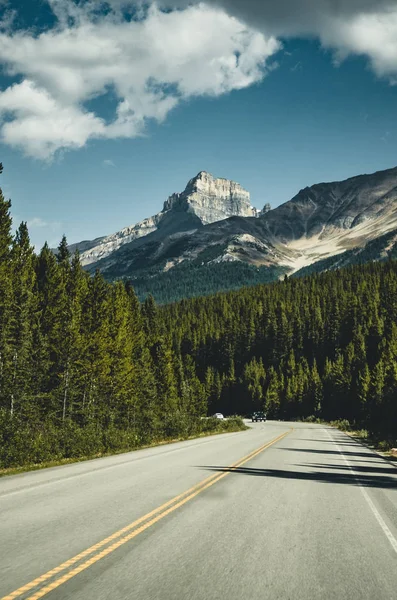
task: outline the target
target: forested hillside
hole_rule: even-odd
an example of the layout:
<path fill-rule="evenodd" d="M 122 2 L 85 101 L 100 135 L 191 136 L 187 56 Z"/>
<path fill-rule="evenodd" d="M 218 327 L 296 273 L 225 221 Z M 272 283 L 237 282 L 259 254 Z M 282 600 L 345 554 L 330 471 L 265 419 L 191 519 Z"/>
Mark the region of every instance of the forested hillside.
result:
<path fill-rule="evenodd" d="M 246 413 L 264 406 L 272 418 L 290 419 L 317 416 L 327 420 L 344 419 L 369 429 L 372 433 L 394 439 L 397 431 L 397 262 L 391 260 L 385 263 L 376 263 L 300 278 L 287 279 L 283 282 L 249 288 L 235 292 L 181 302 L 163 309 L 166 328 L 172 332 L 174 352 L 191 358 L 208 394 L 210 408 L 232 413 Z"/>
<path fill-rule="evenodd" d="M 188 298 L 205 296 L 224 291 L 237 290 L 244 286 L 250 286 L 262 283 L 269 283 L 274 281 L 285 274 L 286 269 L 282 267 L 255 267 L 239 261 L 235 261 L 215 263 L 202 263 L 198 261 L 192 261 L 186 264 L 182 263 L 171 270 L 151 276 L 145 275 L 132 280 L 131 283 L 139 299 L 143 301 L 150 293 L 158 304 L 165 304 Z"/>
<path fill-rule="evenodd" d="M 217 410 L 230 414 L 247 414 L 264 406 L 271 418 L 292 419 L 313 416 L 328 419 L 346 419 L 390 440 L 396 437 L 397 409 L 397 262 L 391 260 L 279 282 L 158 307 L 151 296 L 141 305 L 129 283 L 108 284 L 98 272 L 92 277 L 83 271 L 77 254 L 70 257 L 65 237 L 56 256 L 46 245 L 37 256 L 31 247 L 26 223 L 21 224 L 14 238 L 11 232 L 10 204 L 0 193 L 0 467 L 133 448 L 157 440 L 195 434 L 216 424 L 200 418 Z"/>

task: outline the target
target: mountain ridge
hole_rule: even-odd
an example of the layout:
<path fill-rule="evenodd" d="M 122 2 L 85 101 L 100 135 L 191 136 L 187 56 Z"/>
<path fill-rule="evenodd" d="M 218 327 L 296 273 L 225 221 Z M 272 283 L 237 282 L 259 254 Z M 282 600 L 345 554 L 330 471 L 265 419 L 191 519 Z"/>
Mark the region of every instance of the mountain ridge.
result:
<path fill-rule="evenodd" d="M 151 283 L 159 275 L 176 269 L 175 276 L 179 276 L 181 264 L 212 265 L 212 269 L 221 263 L 234 262 L 244 263 L 254 269 L 269 269 L 277 276 L 299 273 L 320 261 L 326 261 L 355 249 L 362 249 L 371 242 L 397 229 L 397 166 L 371 174 L 357 175 L 345 180 L 316 184 L 302 189 L 290 200 L 273 209 L 257 210 L 251 206 L 250 195 L 240 184 L 223 178 L 216 178 L 204 171 L 189 181 L 183 192 L 171 195 L 164 203 L 162 211 L 156 215 L 112 235 L 75 245 L 82 253 L 82 264 L 91 272 L 99 268 L 108 279 L 127 278 L 131 280 L 147 281 L 149 292 Z M 235 281 L 225 281 L 225 289 L 236 285 Z M 383 256 L 377 245 L 376 255 Z M 396 243 L 392 235 L 392 250 Z M 369 257 L 371 251 L 362 254 Z"/>
<path fill-rule="evenodd" d="M 183 192 L 173 194 L 163 203 L 163 208 L 160 212 L 137 223 L 108 236 L 104 236 L 92 241 L 85 241 L 71 246 L 72 250 L 78 249 L 81 253 L 81 261 L 84 266 L 90 265 L 104 259 L 124 245 L 162 230 L 161 237 L 183 233 L 192 233 L 202 226 L 234 216 L 255 216 L 258 212 L 250 205 L 250 194 L 236 182 L 222 178 L 216 178 L 205 171 L 200 171 L 197 176 L 189 181 Z"/>

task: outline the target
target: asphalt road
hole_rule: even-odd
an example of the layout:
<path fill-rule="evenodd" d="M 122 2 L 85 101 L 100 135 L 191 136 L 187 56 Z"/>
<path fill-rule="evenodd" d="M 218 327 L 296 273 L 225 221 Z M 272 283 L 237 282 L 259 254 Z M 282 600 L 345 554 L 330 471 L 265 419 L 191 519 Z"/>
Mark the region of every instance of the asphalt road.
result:
<path fill-rule="evenodd" d="M 312 600 L 397 600 L 397 468 L 339 431 L 317 425 L 269 422 L 254 424 L 249 431 L 206 438 L 0 479 L 0 599 L 115 600 L 216 600 Z"/>

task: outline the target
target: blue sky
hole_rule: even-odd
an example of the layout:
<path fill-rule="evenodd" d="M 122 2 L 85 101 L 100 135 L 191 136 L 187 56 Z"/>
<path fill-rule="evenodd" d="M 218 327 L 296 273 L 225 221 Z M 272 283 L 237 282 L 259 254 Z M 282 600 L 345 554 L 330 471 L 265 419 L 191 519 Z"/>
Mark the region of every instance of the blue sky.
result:
<path fill-rule="evenodd" d="M 393 83 L 397 67 L 389 48 L 383 57 L 384 36 L 381 30 L 383 47 L 376 48 L 376 35 L 380 20 L 359 11 L 351 15 L 352 29 L 344 40 L 315 24 L 311 32 L 291 31 L 291 23 L 280 24 L 275 15 L 263 15 L 265 25 L 253 28 L 248 15 L 232 14 L 233 5 L 187 9 L 180 1 L 177 20 L 164 20 L 160 8 L 154 16 L 142 11 L 133 31 L 122 27 L 132 18 L 116 8 L 111 21 L 101 13 L 93 14 L 88 5 L 75 9 L 73 2 L 67 2 L 30 0 L 12 16 L 13 3 L 1 7 L 7 20 L 0 35 L 0 62 L 3 68 L 0 77 L 0 158 L 5 168 L 1 182 L 4 193 L 12 199 L 15 221 L 28 220 L 32 240 L 39 248 L 46 239 L 53 246 L 65 232 L 70 243 L 108 234 L 158 212 L 169 194 L 183 190 L 188 180 L 201 170 L 238 181 L 251 192 L 253 205 L 261 208 L 267 201 L 274 207 L 292 197 L 301 188 L 317 182 L 336 180 L 397 165 L 397 129 L 396 112 L 397 86 Z M 127 40 L 128 64 L 120 57 L 121 67 L 129 69 L 134 60 L 151 76 L 140 89 L 136 82 L 143 80 L 139 68 L 122 76 L 110 74 L 97 83 L 97 75 L 104 63 L 109 72 L 118 68 L 118 57 L 105 61 L 106 47 L 96 56 L 73 54 L 73 47 L 90 37 L 95 46 L 97 32 L 101 40 L 116 35 Z M 183 61 L 188 54 L 193 62 L 181 64 L 179 48 L 169 50 L 171 42 L 190 27 L 200 32 L 219 18 L 214 26 L 219 33 L 216 47 L 210 47 L 205 36 L 183 50 Z M 142 60 L 142 45 L 150 43 L 151 25 L 155 36 L 164 35 L 164 45 L 159 44 L 159 57 L 154 51 Z M 360 34 L 373 24 L 374 40 L 368 50 L 362 47 Z M 56 69 L 68 67 L 57 83 L 57 71 L 47 71 L 52 60 Z M 324 14 L 324 22 L 330 24 L 339 16 Z M 44 31 L 51 36 L 46 44 L 38 39 Z M 229 61 L 230 53 L 243 57 L 234 64 Z M 128 46 L 130 34 L 135 36 L 133 46 Z M 211 71 L 213 64 L 221 64 L 221 69 Z M 14 45 L 19 39 L 17 59 Z M 387 36 L 392 21 L 389 13 Z M 162 48 L 168 53 L 165 63 Z M 136 6 L 127 7 L 131 14 Z M 189 35 L 183 43 L 190 44 Z"/>

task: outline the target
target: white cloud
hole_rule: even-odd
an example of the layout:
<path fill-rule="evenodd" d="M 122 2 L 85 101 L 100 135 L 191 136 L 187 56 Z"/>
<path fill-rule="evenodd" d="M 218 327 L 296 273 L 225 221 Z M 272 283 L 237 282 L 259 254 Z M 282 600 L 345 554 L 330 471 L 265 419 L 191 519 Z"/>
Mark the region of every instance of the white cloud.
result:
<path fill-rule="evenodd" d="M 0 31 L 9 31 L 11 30 L 15 20 L 17 14 L 15 10 L 7 9 L 2 12 L 0 19 Z M 2 6 L 7 6 L 7 2 L 1 2 L 1 0 L 0 1 L 0 10 Z"/>
<path fill-rule="evenodd" d="M 53 155 L 58 148 L 78 148 L 83 146 L 90 137 L 103 135 L 105 128 L 104 122 L 92 113 L 83 112 L 79 107 L 72 105 L 64 105 L 53 98 L 45 88 L 38 88 L 35 83 L 29 80 L 25 80 L 20 84 L 15 84 L 0 94 L 0 114 L 10 115 L 11 119 L 4 122 L 1 130 L 3 141 L 13 146 L 22 147 L 26 153 L 37 158 L 45 159 Z"/>
<path fill-rule="evenodd" d="M 142 20 L 127 22 L 117 10 L 106 15 L 97 13 L 98 3 L 93 2 L 77 5 L 70 0 L 49 0 L 58 21 L 57 27 L 36 36 L 31 32 L 0 33 L 0 60 L 11 75 L 22 76 L 23 80 L 0 93 L 1 140 L 12 146 L 22 148 L 28 155 L 43 159 L 50 159 L 58 149 L 80 148 L 93 138 L 135 137 L 142 134 L 148 118 L 161 122 L 182 100 L 201 95 L 218 96 L 233 90 L 243 88 L 261 80 L 266 73 L 266 61 L 282 47 L 275 38 L 258 32 L 221 10 L 201 4 L 176 11 L 164 12 L 153 6 L 142 14 Z M 112 122 L 107 123 L 98 115 L 85 108 L 88 101 L 106 94 L 111 88 L 119 103 Z"/>
<path fill-rule="evenodd" d="M 378 76 L 388 77 L 393 84 L 397 75 L 397 6 L 393 9 L 382 12 L 353 15 L 349 20 L 335 19 L 329 28 L 323 30 L 321 37 L 323 44 L 337 50 L 337 58 L 343 59 L 350 54 L 363 55 L 369 57 L 372 68 Z"/>
<path fill-rule="evenodd" d="M 50 160 L 58 150 L 82 148 L 90 139 L 130 138 L 142 135 L 148 120 L 162 121 L 183 100 L 202 95 L 215 96 L 250 86 L 260 80 L 278 64 L 268 60 L 282 48 L 278 38 L 317 36 L 323 46 L 334 50 L 336 63 L 351 54 L 366 56 L 376 74 L 397 84 L 397 8 L 395 0 L 278 0 L 274 3 L 270 0 L 156 0 L 159 6 L 178 10 L 164 11 L 144 0 L 80 0 L 47 0 L 58 21 L 53 29 L 37 34 L 32 31 L 11 31 L 12 13 L 0 26 L 0 64 L 19 82 L 0 92 L 0 139 L 5 143 L 23 150 L 27 155 Z M 118 99 L 113 119 L 105 121 L 100 114 L 89 109 L 89 101 L 106 95 L 110 91 Z M 121 7 L 135 9 L 135 20 L 129 21 L 123 18 Z"/>
<path fill-rule="evenodd" d="M 280 37 L 318 37 L 325 47 L 335 50 L 337 62 L 349 55 L 361 55 L 368 58 L 373 69 L 378 76 L 389 78 L 391 83 L 397 83 L 397 0 L 221 0 L 206 0 L 208 5 L 224 9 L 228 13 L 269 35 Z M 176 6 L 180 8 L 191 3 L 191 0 L 160 0 L 163 6 Z"/>
<path fill-rule="evenodd" d="M 44 228 L 48 229 L 53 232 L 58 231 L 61 227 L 61 223 L 57 221 L 50 221 L 50 222 L 45 220 L 40 217 L 33 217 L 27 221 L 27 225 L 29 230 L 34 229 L 40 229 Z"/>
<path fill-rule="evenodd" d="M 116 166 L 113 160 L 109 159 L 104 159 L 103 161 L 103 165 L 106 167 L 114 167 Z"/>

